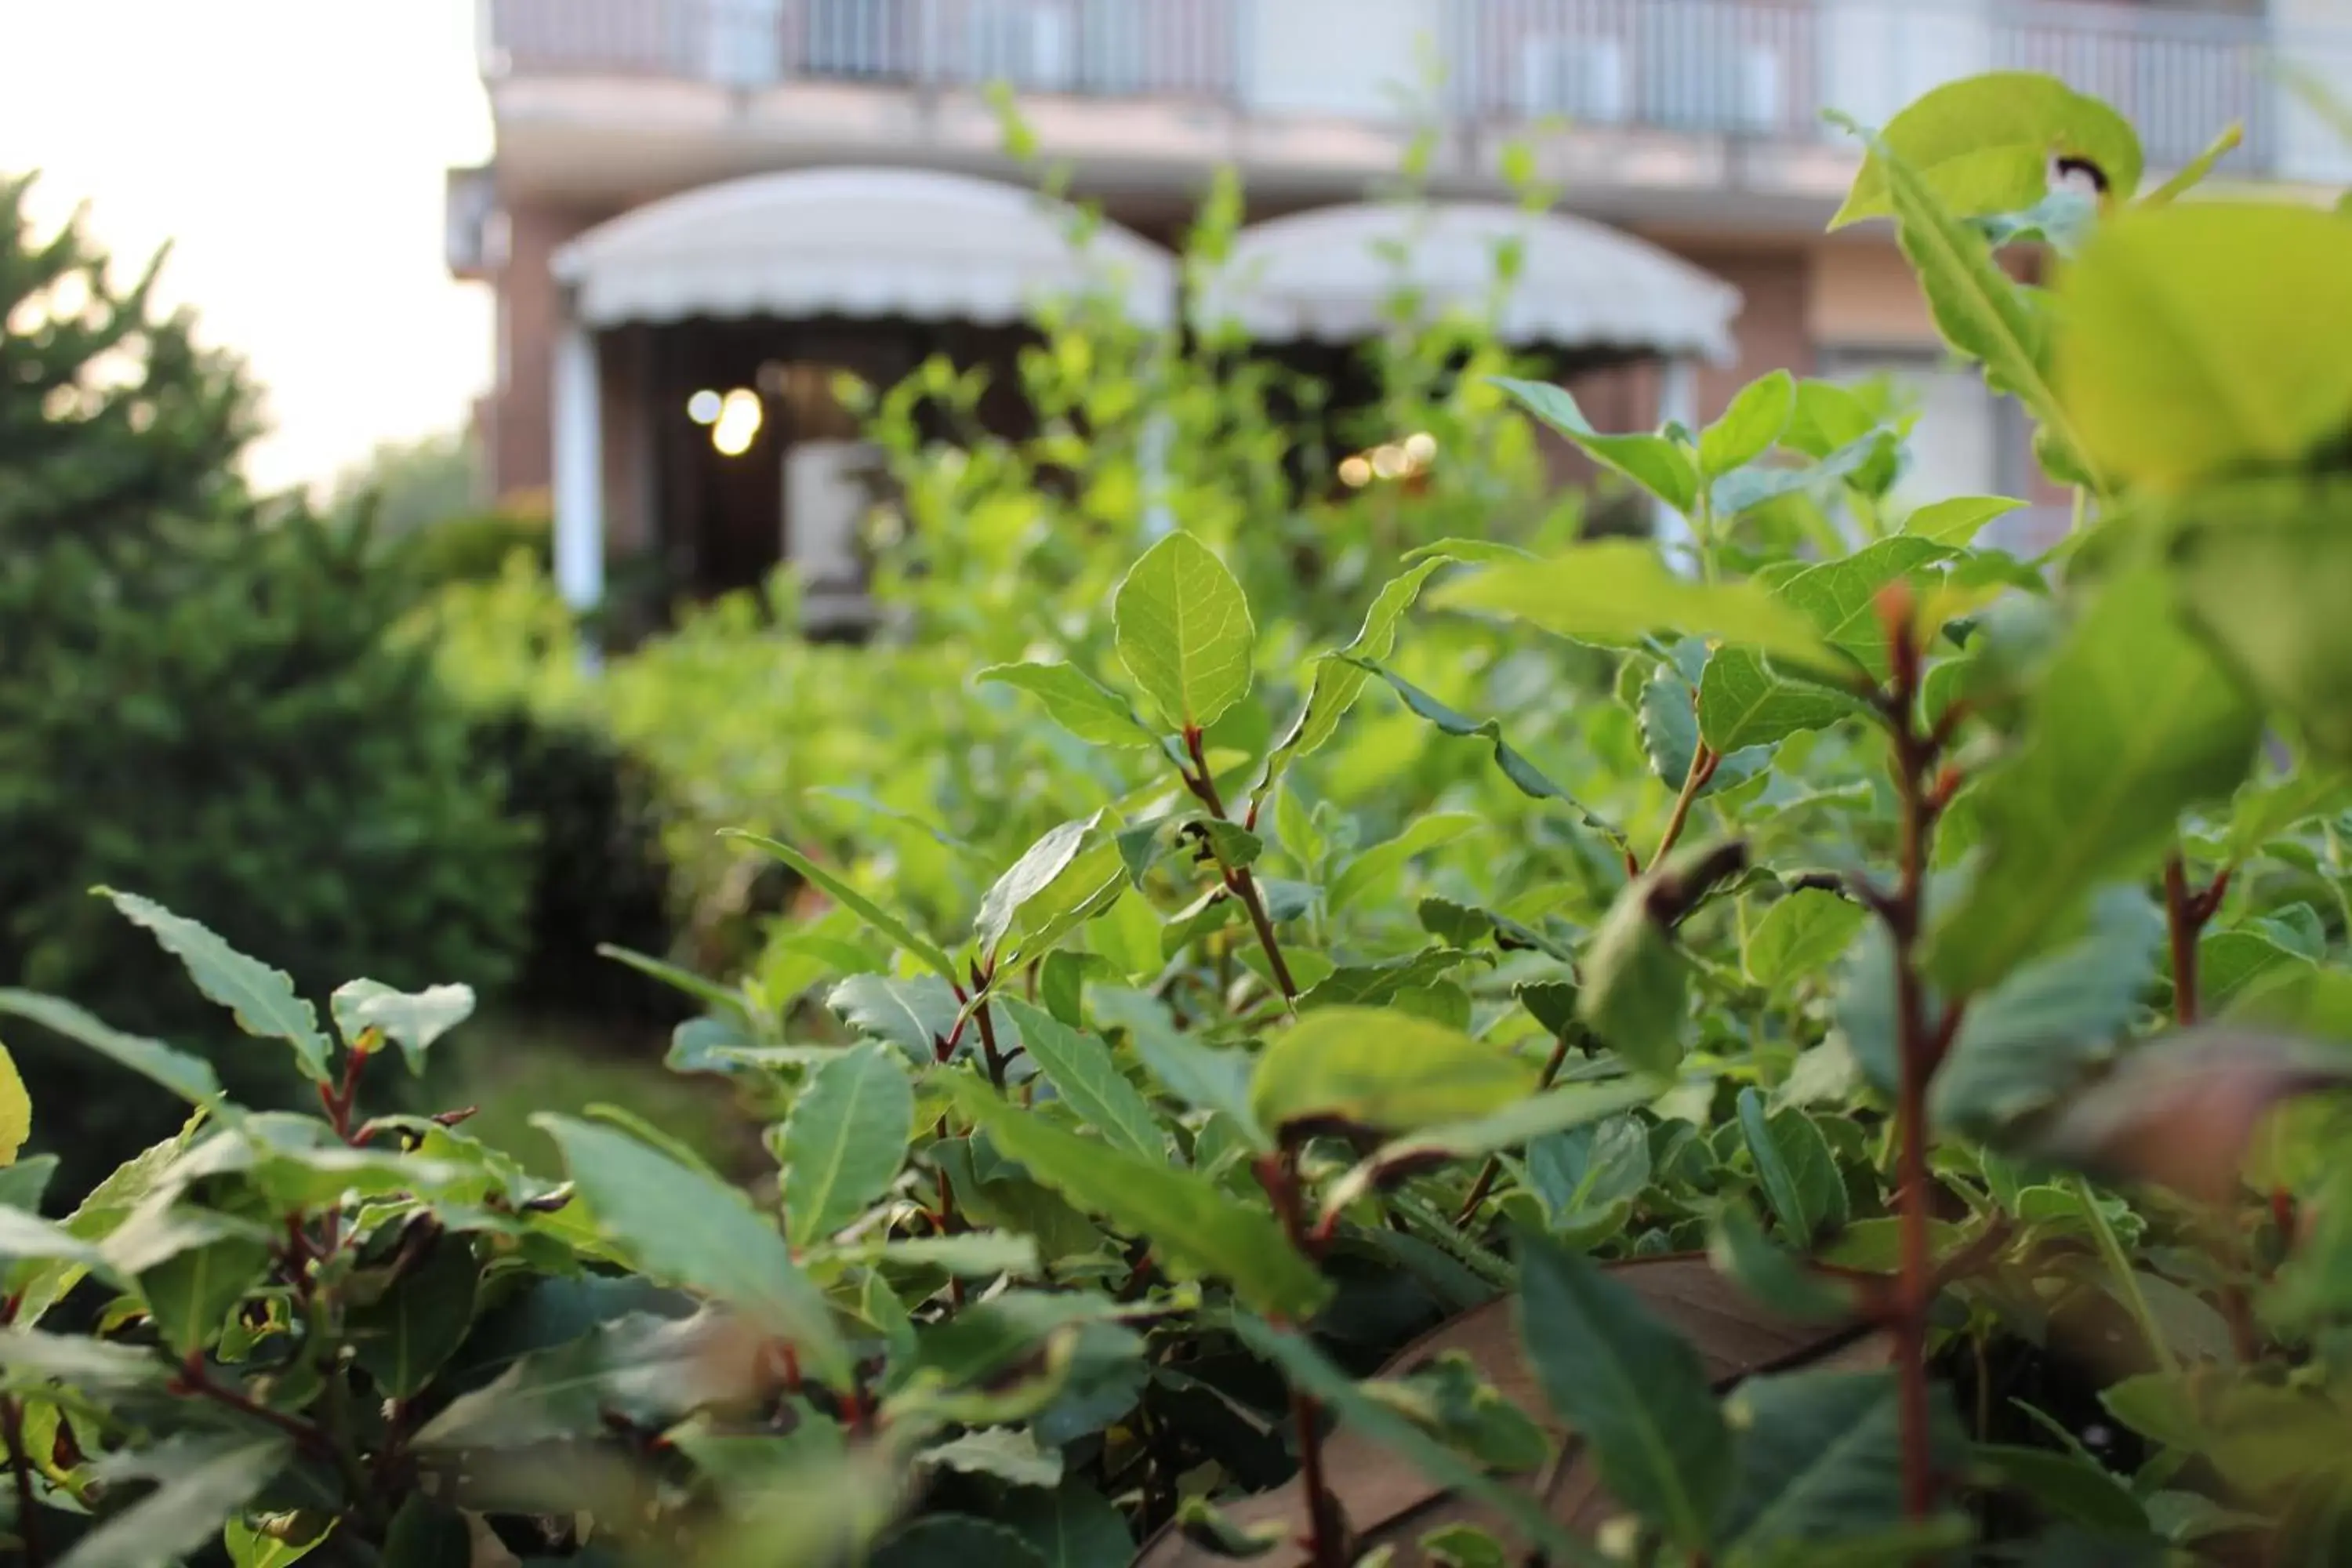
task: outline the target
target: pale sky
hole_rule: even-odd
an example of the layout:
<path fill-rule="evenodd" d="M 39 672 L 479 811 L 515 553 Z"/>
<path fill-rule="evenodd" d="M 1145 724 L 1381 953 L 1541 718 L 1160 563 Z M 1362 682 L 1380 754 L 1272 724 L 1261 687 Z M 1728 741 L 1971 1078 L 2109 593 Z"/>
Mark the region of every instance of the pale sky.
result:
<path fill-rule="evenodd" d="M 448 166 L 485 162 L 492 146 L 488 113 L 474 65 L 474 0 L 0 0 L 0 171 L 40 170 L 36 215 L 55 220 L 87 199 L 94 229 L 127 279 L 163 240 L 174 242 L 163 283 L 166 299 L 197 307 L 205 342 L 242 353 L 266 388 L 273 432 L 253 456 L 253 477 L 271 488 L 323 479 L 383 439 L 407 439 L 459 425 L 489 378 L 492 347 L 488 287 L 452 280 L 442 258 L 444 173 Z"/>

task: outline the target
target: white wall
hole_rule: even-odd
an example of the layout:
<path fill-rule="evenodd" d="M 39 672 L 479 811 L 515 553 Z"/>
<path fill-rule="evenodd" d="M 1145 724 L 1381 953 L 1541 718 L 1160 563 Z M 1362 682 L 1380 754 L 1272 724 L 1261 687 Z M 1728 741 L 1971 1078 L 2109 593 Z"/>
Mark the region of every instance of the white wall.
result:
<path fill-rule="evenodd" d="M 2269 7 L 2274 40 L 2284 60 L 2317 77 L 2348 114 L 2352 114 L 2352 0 L 2272 0 Z M 2338 128 L 2310 109 L 2293 89 L 2283 85 L 2277 90 L 2282 173 L 2288 178 L 2332 184 L 2352 182 L 2352 143 Z"/>
<path fill-rule="evenodd" d="M 1434 49 L 1444 42 L 1444 0 L 1276 0 L 1246 7 L 1244 58 L 1249 100 L 1259 112 L 1385 120 L 1396 116 L 1399 89 L 1420 99 L 1426 91 L 1425 67 Z"/>
<path fill-rule="evenodd" d="M 1937 85 L 1990 68 L 1992 58 L 1985 0 L 1821 0 L 1825 58 L 1823 100 L 1872 129 L 1885 124 L 1901 107 Z"/>

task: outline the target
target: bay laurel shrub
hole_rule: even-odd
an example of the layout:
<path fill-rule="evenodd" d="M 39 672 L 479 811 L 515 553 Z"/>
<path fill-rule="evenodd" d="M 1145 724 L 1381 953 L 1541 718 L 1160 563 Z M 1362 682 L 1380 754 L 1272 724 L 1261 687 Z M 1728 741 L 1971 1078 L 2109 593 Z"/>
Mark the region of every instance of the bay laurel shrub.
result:
<path fill-rule="evenodd" d="M 1888 500 L 1901 435 L 1845 388 L 1767 375 L 1704 429 L 1599 434 L 1548 384 L 1496 387 L 1689 520 L 1690 560 L 1629 539 L 1522 546 L 1471 531 L 1399 550 L 1335 637 L 1288 637 L 1250 582 L 1248 544 L 1179 529 L 1131 552 L 1053 642 L 959 671 L 965 702 L 1017 701 L 1043 762 L 1000 797 L 904 799 L 890 774 L 842 775 L 882 849 L 820 858 L 797 824 L 728 841 L 804 889 L 764 963 L 735 984 L 675 974 L 708 1011 L 677 1035 L 680 1066 L 730 1074 L 769 1118 L 774 1177 L 741 1193 L 629 1110 L 541 1120 L 570 1179 L 536 1180 L 443 1114 L 386 1113 L 384 1088 L 466 1021 L 469 994 L 352 981 L 324 999 L 134 893 L 110 897 L 317 1100 L 310 1116 L 244 1109 L 200 1059 L 29 991 L 0 993 L 15 1037 L 47 1030 L 184 1100 L 190 1121 L 58 1224 L 34 1218 L 42 1165 L 8 1173 L 0 1408 L 19 1552 L 31 1563 L 587 1561 L 786 1564 L 1454 1563 L 2334 1563 L 2345 1557 L 2352 1255 L 2347 1165 L 2345 591 L 2352 574 L 2352 223 L 2323 211 L 2147 189 L 2131 127 L 2051 79 L 2001 74 L 1943 87 L 1873 133 L 1844 216 L 1894 223 L 1948 341 L 2034 418 L 2044 468 L 2081 493 L 2080 526 L 2036 561 L 1979 542 L 2008 498 Z M 1352 1513 L 1374 1453 L 1429 1478 L 1445 1522 Z M 1846 1349 L 1721 1378 L 1723 1335 L 1796 1323 Z M 1482 1354 L 1391 1357 L 1426 1327 L 1462 1315 L 1513 1326 Z M 1650 1258 L 1706 1281 L 1705 1322 L 1633 1282 Z M 1996 257 L 2029 236 L 2050 258 L 2045 284 L 2018 284 Z M 1534 689 L 1499 722 L 1465 694 Z"/>

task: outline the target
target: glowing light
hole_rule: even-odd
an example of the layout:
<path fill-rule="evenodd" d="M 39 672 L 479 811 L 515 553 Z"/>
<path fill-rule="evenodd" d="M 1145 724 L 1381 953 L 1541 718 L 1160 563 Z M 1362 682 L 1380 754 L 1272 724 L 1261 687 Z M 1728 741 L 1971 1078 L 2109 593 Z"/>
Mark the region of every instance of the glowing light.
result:
<path fill-rule="evenodd" d="M 696 391 L 688 400 L 687 410 L 689 417 L 698 425 L 712 426 L 719 418 L 723 406 L 723 400 L 718 392 L 708 389 Z"/>
<path fill-rule="evenodd" d="M 712 446 L 721 456 L 737 457 L 748 451 L 756 438 L 763 422 L 763 409 L 758 395 L 748 389 L 737 388 L 726 394 L 712 428 Z"/>
<path fill-rule="evenodd" d="M 1394 479 L 1402 476 L 1407 470 L 1407 460 L 1402 448 L 1393 445 L 1383 445 L 1372 450 L 1370 465 L 1374 473 L 1382 479 Z"/>
<path fill-rule="evenodd" d="M 1437 444 L 1433 436 L 1424 430 L 1409 436 L 1402 445 L 1403 453 L 1413 468 L 1417 469 L 1428 467 L 1437 453 Z"/>
<path fill-rule="evenodd" d="M 1360 455 L 1348 457 L 1339 464 L 1338 472 L 1339 479 L 1349 488 L 1360 488 L 1370 482 L 1373 476 L 1370 464 Z"/>

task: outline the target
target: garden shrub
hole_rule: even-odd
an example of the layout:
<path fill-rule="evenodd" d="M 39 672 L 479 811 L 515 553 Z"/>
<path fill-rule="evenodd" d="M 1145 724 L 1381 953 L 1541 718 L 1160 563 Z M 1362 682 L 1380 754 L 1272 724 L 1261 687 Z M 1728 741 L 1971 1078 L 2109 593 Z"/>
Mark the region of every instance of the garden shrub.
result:
<path fill-rule="evenodd" d="M 522 903 L 526 836 L 499 820 L 500 785 L 470 755 L 466 715 L 437 689 L 425 657 L 383 647 L 410 590 L 374 567 L 369 539 L 325 524 L 298 505 L 255 502 L 236 477 L 236 460 L 254 431 L 250 394 L 237 367 L 195 347 L 188 321 L 157 314 L 144 281 L 121 290 L 77 226 L 37 237 L 17 181 L 0 191 L 0 976 L 105 1009 L 121 1026 L 205 1045 L 241 1096 L 263 1100 L 277 1084 L 209 1009 L 184 995 L 146 940 L 107 915 L 89 893 L 94 884 L 133 883 L 174 904 L 201 910 L 235 941 L 268 950 L 308 984 L 329 984 L 362 965 L 404 984 L 447 977 L 494 986 L 510 969 Z M 26 1049 L 23 1066 L 47 1113 L 37 1139 L 68 1162 L 59 1193 L 74 1194 L 175 1122 L 167 1100 L 90 1071 L 82 1058 L 41 1047 Z"/>
<path fill-rule="evenodd" d="M 2004 73 L 1941 88 L 1874 134 L 1847 214 L 1892 217 L 1948 341 L 2035 418 L 2044 466 L 2083 492 L 2082 527 L 2034 562 L 1978 542 L 2009 498 L 1889 503 L 1903 435 L 1848 389 L 1769 374 L 1704 429 L 1596 435 L 1554 386 L 1498 387 L 1688 518 L 1694 560 L 1633 540 L 1417 542 L 1333 638 L 1294 639 L 1210 539 L 1173 531 L 1108 573 L 1108 616 L 1066 616 L 1036 656 L 963 669 L 975 710 L 1033 713 L 1034 754 L 1003 796 L 859 797 L 876 847 L 836 862 L 798 825 L 730 844 L 789 868 L 802 893 L 740 984 L 671 975 L 707 1009 L 676 1036 L 677 1066 L 729 1075 L 767 1119 L 775 1173 L 740 1193 L 629 1108 L 540 1119 L 571 1179 L 535 1178 L 443 1116 L 382 1114 L 383 1085 L 465 1019 L 469 994 L 352 983 L 320 1010 L 283 976 L 130 894 L 111 900 L 312 1087 L 320 1116 L 241 1110 L 201 1061 L 33 993 L 0 991 L 0 1016 L 63 1035 L 197 1107 L 191 1121 L 58 1225 L 9 1213 L 0 1415 L 25 1555 L 73 1567 L 182 1557 L 218 1539 L 236 1562 L 457 1562 L 494 1538 L 518 1556 L 614 1563 L 1097 1565 L 1251 1556 L 1286 1563 L 2330 1563 L 2344 1555 L 2352 1396 L 2345 867 L 2345 446 L 2352 415 L 2352 223 L 2320 211 L 2140 191 L 2137 141 L 2117 115 L 2048 79 Z M 1389 1458 L 1424 1475 L 1444 1518 L 1351 1518 L 1343 1500 Z M 1391 1363 L 1432 1322 L 1496 1324 L 1513 1343 Z M 1994 255 L 2030 233 L 2058 253 L 2049 290 L 2016 283 Z M 2053 153 L 2098 170 L 2096 201 L 2049 192 Z M 42 1184 L 37 1163 L 0 1183 L 20 1211 Z M 1469 703 L 1511 691 L 1508 724 Z"/>

